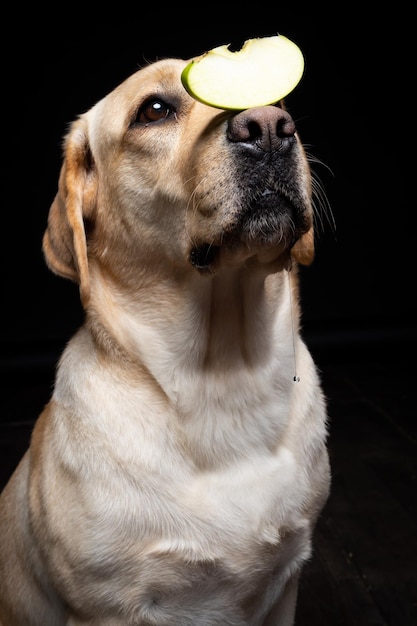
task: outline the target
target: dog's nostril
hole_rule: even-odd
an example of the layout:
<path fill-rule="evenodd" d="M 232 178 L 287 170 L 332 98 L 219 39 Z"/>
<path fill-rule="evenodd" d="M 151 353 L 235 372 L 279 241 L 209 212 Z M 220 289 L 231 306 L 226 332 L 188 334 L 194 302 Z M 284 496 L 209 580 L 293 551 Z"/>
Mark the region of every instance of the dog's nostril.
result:
<path fill-rule="evenodd" d="M 294 136 L 295 132 L 295 124 L 290 115 L 286 114 L 285 116 L 279 118 L 276 129 L 277 135 L 282 138 L 288 138 Z"/>
<path fill-rule="evenodd" d="M 248 127 L 247 125 L 248 135 L 248 140 L 255 140 L 262 136 L 262 129 L 258 123 L 256 122 L 249 122 Z"/>

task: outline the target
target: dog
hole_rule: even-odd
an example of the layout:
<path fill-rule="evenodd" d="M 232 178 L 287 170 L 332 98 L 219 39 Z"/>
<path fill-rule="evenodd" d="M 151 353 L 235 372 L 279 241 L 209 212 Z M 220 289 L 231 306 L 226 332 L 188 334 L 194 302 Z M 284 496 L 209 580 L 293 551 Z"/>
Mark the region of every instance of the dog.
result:
<path fill-rule="evenodd" d="M 30 445 L 0 497 L 0 625 L 10 626 L 289 626 L 294 623 L 300 573 L 312 553 L 314 528 L 327 499 L 331 482 L 327 445 L 327 406 L 320 375 L 300 331 L 299 265 L 309 265 L 314 259 L 314 200 L 311 167 L 292 118 L 284 102 L 240 111 L 225 111 L 195 101 L 184 89 L 180 77 L 187 60 L 165 58 L 146 64 L 70 124 L 63 140 L 63 156 L 57 191 L 50 208 L 43 241 L 44 260 L 53 273 L 78 283 L 85 320 L 65 347 L 58 363 L 53 393 L 33 428 Z"/>

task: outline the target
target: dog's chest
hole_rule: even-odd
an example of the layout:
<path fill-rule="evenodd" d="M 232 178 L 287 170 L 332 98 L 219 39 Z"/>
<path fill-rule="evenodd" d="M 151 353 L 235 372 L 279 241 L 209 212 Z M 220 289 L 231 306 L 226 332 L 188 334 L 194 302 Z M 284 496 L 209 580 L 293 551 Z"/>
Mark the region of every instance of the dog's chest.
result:
<path fill-rule="evenodd" d="M 126 388 L 109 393 L 104 373 L 88 397 L 89 408 L 84 419 L 84 436 L 78 439 L 74 457 L 82 452 L 83 466 L 93 465 L 97 456 L 102 460 L 98 472 L 94 472 L 94 483 L 85 484 L 84 498 L 76 488 L 72 500 L 76 513 L 79 501 L 85 502 L 88 510 L 81 513 L 88 522 L 79 532 L 79 515 L 75 514 L 70 551 L 74 550 L 82 557 L 70 575 L 78 588 L 95 589 L 93 596 L 100 599 L 100 610 L 109 602 L 108 612 L 116 611 L 132 617 L 132 622 L 174 626 L 221 624 L 233 626 L 249 626 L 262 623 L 262 618 L 279 595 L 288 578 L 310 554 L 310 529 L 305 508 L 310 499 L 310 484 L 296 454 L 282 443 L 288 429 L 290 398 L 289 384 L 277 383 L 272 370 L 268 376 L 239 375 L 225 380 L 217 375 L 201 386 L 196 377 L 188 379 L 189 388 L 182 379 L 178 394 L 172 386 L 166 401 L 155 397 L 152 391 L 131 391 L 130 402 L 126 402 Z M 102 595 L 100 581 L 111 576 L 113 596 Z M 120 412 L 123 402 L 123 419 L 115 423 L 114 416 Z M 99 608 L 91 606 L 92 615 Z M 145 408 L 152 406 L 151 415 Z"/>
<path fill-rule="evenodd" d="M 219 467 L 240 458 L 256 458 L 270 453 L 274 454 L 280 440 L 288 424 L 292 390 L 290 378 L 282 382 L 272 367 L 270 371 L 249 371 L 243 369 L 234 373 L 223 374 L 215 371 L 202 377 L 197 375 L 179 378 L 169 391 L 175 416 L 175 420 L 181 432 L 181 437 L 185 444 L 189 455 L 197 466 L 202 468 Z"/>
<path fill-rule="evenodd" d="M 301 516 L 292 515 L 288 526 L 278 524 L 279 512 L 266 506 L 262 499 L 266 492 L 261 488 L 243 503 L 237 496 L 238 491 L 243 492 L 243 486 L 235 486 L 234 494 L 232 486 L 219 497 L 219 493 L 201 499 L 202 508 L 212 508 L 212 515 L 204 521 L 198 517 L 194 520 L 197 529 L 200 523 L 204 528 L 204 536 L 199 533 L 181 533 L 177 536 L 155 542 L 145 557 L 140 569 L 146 576 L 143 580 L 141 599 L 138 615 L 145 614 L 159 624 L 182 624 L 188 621 L 196 625 L 218 624 L 246 626 L 262 623 L 263 619 L 282 592 L 288 579 L 310 555 L 310 529 Z"/>
<path fill-rule="evenodd" d="M 103 576 L 110 565 L 112 573 L 113 595 L 139 623 L 181 625 L 185 623 L 204 624 L 247 625 L 261 623 L 260 618 L 280 592 L 290 574 L 310 555 L 310 528 L 302 512 L 302 503 L 306 496 L 295 460 L 290 451 L 283 449 L 275 456 L 230 464 L 227 469 L 178 475 L 176 481 L 169 477 L 152 485 L 143 485 L 142 494 L 130 492 L 131 501 L 124 499 L 127 510 L 120 506 L 109 521 L 109 533 L 99 551 L 100 559 L 92 569 L 97 577 L 86 584 L 95 586 L 103 566 Z M 147 508 L 147 491 L 154 488 L 151 508 Z"/>

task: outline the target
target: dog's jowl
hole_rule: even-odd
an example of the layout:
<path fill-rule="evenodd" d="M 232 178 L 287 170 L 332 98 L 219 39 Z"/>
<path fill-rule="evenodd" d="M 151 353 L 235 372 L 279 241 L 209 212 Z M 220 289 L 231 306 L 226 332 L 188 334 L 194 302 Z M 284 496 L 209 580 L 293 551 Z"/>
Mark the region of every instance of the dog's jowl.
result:
<path fill-rule="evenodd" d="M 329 468 L 326 447 L 326 407 L 317 370 L 300 334 L 297 266 L 313 261 L 314 249 L 312 191 L 308 163 L 291 116 L 282 105 L 266 106 L 236 112 L 217 109 L 193 100 L 179 80 L 187 61 L 167 59 L 144 66 L 72 124 L 64 142 L 64 154 L 57 194 L 51 206 L 43 242 L 45 261 L 53 272 L 78 283 L 86 321 L 66 347 L 60 359 L 52 397 L 35 424 L 30 446 L 0 498 L 0 625 L 6 626 L 290 626 L 294 621 L 299 576 L 314 547 L 314 527 L 329 492 Z"/>

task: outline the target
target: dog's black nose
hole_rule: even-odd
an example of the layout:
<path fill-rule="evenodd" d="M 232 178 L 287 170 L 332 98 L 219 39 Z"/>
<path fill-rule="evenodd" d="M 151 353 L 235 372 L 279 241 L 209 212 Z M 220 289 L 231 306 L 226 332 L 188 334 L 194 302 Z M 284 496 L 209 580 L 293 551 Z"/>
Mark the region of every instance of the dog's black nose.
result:
<path fill-rule="evenodd" d="M 294 121 L 288 112 L 276 106 L 265 106 L 245 110 L 234 115 L 229 121 L 227 131 L 227 137 L 232 142 L 245 144 L 245 146 L 266 152 L 270 152 L 278 150 L 281 152 L 290 148 L 294 141 L 294 135 L 296 130 Z"/>

